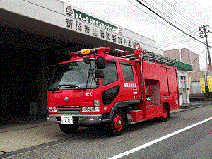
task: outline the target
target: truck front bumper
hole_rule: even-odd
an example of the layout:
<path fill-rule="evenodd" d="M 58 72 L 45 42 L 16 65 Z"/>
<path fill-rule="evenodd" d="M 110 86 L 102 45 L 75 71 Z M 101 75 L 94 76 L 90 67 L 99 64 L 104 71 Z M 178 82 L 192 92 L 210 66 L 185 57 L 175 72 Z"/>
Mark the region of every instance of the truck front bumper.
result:
<path fill-rule="evenodd" d="M 77 119 L 77 124 L 80 125 L 84 126 L 88 125 L 92 125 L 99 124 L 103 122 L 102 118 L 102 114 L 49 114 L 49 117 L 48 115 L 47 120 L 50 122 L 54 122 L 60 124 L 61 122 L 61 116 L 65 115 L 65 116 L 69 115 L 72 116 L 72 117 Z"/>

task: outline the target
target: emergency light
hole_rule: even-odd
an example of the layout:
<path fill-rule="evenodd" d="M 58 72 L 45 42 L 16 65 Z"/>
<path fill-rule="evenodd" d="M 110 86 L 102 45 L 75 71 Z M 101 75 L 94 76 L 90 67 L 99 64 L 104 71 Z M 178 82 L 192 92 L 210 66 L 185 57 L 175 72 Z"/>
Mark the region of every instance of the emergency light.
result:
<path fill-rule="evenodd" d="M 105 52 L 106 53 L 110 52 L 110 48 L 108 47 L 99 47 L 101 48 L 87 49 L 81 49 L 83 50 L 79 51 L 79 54 L 86 55 L 96 53 L 100 53 Z"/>
<path fill-rule="evenodd" d="M 90 54 L 91 50 L 90 52 L 90 49 L 82 49 L 81 52 L 81 54 L 85 55 Z"/>

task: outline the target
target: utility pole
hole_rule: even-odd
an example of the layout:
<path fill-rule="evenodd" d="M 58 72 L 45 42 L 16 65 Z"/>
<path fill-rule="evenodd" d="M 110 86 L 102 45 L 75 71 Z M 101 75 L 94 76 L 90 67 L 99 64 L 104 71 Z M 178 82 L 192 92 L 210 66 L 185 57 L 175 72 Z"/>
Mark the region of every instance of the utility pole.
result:
<path fill-rule="evenodd" d="M 208 30 L 207 31 L 207 27 L 209 27 L 209 25 L 201 25 L 203 26 L 199 27 L 200 35 L 201 38 L 205 38 L 204 37 L 206 38 L 206 42 L 207 54 L 207 58 L 209 62 L 209 64 L 206 60 L 206 62 L 207 68 L 208 66 L 211 67 L 211 59 L 209 50 L 208 39 L 207 40 L 208 36 L 208 33 L 212 33 Z"/>
<path fill-rule="evenodd" d="M 208 89 L 206 89 L 206 86 L 208 86 L 207 82 L 208 70 L 211 66 L 211 59 L 209 50 L 208 39 L 207 40 L 208 36 L 208 33 L 212 33 L 208 30 L 207 31 L 207 27 L 209 27 L 209 25 L 201 25 L 203 26 L 199 27 L 200 35 L 201 38 L 206 38 L 206 46 L 207 50 L 206 59 L 206 66 L 205 81 L 205 86 L 204 101 L 204 105 L 205 107 L 206 95 Z"/>

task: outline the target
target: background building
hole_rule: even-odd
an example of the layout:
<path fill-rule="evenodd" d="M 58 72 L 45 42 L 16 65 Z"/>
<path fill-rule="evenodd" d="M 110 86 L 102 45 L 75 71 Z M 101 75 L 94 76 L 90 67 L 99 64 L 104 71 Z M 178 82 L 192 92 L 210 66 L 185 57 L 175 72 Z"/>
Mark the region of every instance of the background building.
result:
<path fill-rule="evenodd" d="M 199 58 L 199 54 L 197 54 L 189 50 L 189 49 L 184 48 L 182 49 L 176 49 L 164 51 L 164 53 L 163 53 L 165 57 L 169 57 L 174 60 L 176 60 L 182 62 L 186 64 L 188 64 L 192 65 L 192 67 L 193 71 L 191 72 L 196 72 L 200 71 Z"/>
<path fill-rule="evenodd" d="M 178 73 L 180 90 L 180 96 L 182 103 L 186 102 L 188 103 L 190 97 L 190 99 L 203 97 L 203 95 L 201 92 L 201 86 L 200 79 L 205 79 L 206 72 L 200 70 L 199 55 L 199 54 L 193 52 L 186 48 L 182 48 L 184 49 L 176 49 L 164 51 L 164 56 L 172 59 L 175 60 L 182 62 L 186 64 L 190 64 L 192 67 L 192 71 L 185 71 L 178 69 Z M 211 76 L 211 71 L 209 68 L 208 75 L 209 76 Z"/>

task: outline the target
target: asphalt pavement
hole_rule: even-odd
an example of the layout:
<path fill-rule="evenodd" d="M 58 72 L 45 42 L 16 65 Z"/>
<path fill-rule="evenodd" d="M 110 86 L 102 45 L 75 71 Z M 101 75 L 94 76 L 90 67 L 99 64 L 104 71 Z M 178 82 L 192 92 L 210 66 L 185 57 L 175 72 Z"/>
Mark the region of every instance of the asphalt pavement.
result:
<path fill-rule="evenodd" d="M 171 113 L 171 119 L 164 123 L 156 119 L 130 126 L 126 132 L 121 136 L 109 137 L 106 130 L 99 127 L 81 128 L 76 134 L 68 135 L 61 132 L 57 124 L 49 123 L 45 121 L 36 123 L 26 124 L 18 124 L 0 127 L 0 158 L 109 158 L 137 147 L 148 143 L 190 125 L 210 117 L 212 113 L 212 106 L 210 102 L 203 107 L 202 103 L 196 102 Z M 151 158 L 157 157 L 161 158 L 165 158 L 164 156 L 172 158 L 180 158 L 189 154 L 196 154 L 196 157 L 211 157 L 210 155 L 212 150 L 211 145 L 211 120 L 208 122 L 176 135 L 173 137 L 160 142 L 139 151 L 123 157 L 124 158 L 142 158 L 148 156 Z"/>
<path fill-rule="evenodd" d="M 200 159 L 207 159 L 212 158 L 212 136 L 211 132 L 212 124 L 212 120 L 210 120 L 210 121 L 194 127 L 183 132 L 175 135 L 171 137 L 156 143 L 150 146 L 135 152 L 123 157 L 125 159 L 125 158 L 129 159 L 142 158 L 158 158 L 156 159 L 163 158 L 180 158 L 178 159 L 186 158 L 193 159 L 191 158 Z"/>

